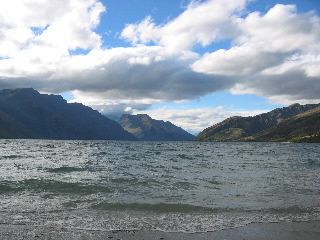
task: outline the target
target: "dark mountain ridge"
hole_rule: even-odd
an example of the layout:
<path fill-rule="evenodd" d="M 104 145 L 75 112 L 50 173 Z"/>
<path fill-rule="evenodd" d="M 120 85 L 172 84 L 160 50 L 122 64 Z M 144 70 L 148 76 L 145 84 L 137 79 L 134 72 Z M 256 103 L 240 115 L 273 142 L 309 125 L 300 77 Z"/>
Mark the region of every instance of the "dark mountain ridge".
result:
<path fill-rule="evenodd" d="M 152 119 L 151 117 L 146 114 L 142 114 L 134 115 L 124 114 L 118 121 L 121 126 L 127 131 L 134 135 L 136 137 L 141 140 L 148 141 L 188 141 L 195 137 L 181 128 L 176 126 L 170 122 L 164 122 L 166 121 Z"/>
<path fill-rule="evenodd" d="M 42 94 L 31 88 L 22 88 L 20 89 L 8 89 L 0 90 L 0 138 L 32 138 L 76 140 L 137 140 L 134 136 L 124 130 L 118 123 L 103 116 L 99 112 L 92 109 L 79 103 L 67 103 L 60 95 L 52 95 Z"/>
<path fill-rule="evenodd" d="M 241 141 L 245 138 L 247 138 L 261 132 L 276 126 L 285 120 L 320 106 L 320 104 L 308 104 L 306 105 L 294 104 L 287 107 L 282 108 L 278 108 L 267 113 L 260 114 L 253 117 L 240 117 L 238 116 L 229 118 L 202 131 L 194 140 L 201 141 Z"/>

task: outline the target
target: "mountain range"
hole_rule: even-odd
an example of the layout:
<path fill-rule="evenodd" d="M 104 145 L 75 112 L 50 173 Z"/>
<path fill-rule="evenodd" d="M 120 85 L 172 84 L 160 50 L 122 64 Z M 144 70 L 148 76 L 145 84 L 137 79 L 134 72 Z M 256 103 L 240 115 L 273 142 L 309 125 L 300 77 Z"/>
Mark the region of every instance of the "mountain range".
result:
<path fill-rule="evenodd" d="M 117 122 L 108 118 L 91 108 L 78 103 L 69 103 L 60 96 L 51 94 L 42 94 L 31 88 L 23 88 L 19 89 L 6 89 L 0 90 L 0 138 L 22 139 L 48 139 L 71 140 L 131 140 L 154 141 L 186 141 L 190 140 L 201 141 L 274 141 L 297 142 L 320 142 L 320 104 L 309 104 L 305 105 L 295 104 L 282 108 L 278 108 L 266 113 L 251 117 L 243 117 L 237 116 L 229 118 L 204 130 L 196 137 L 169 122 L 153 119 L 145 114 L 132 115 L 124 114 Z"/>
<path fill-rule="evenodd" d="M 132 134 L 137 138 L 144 141 L 189 141 L 195 137 L 181 128 L 176 126 L 170 122 L 166 122 L 161 120 L 156 120 L 145 114 L 141 114 L 135 115 L 124 114 L 118 121 L 118 122 L 124 129 Z"/>
<path fill-rule="evenodd" d="M 295 104 L 282 108 L 278 108 L 269 112 L 252 117 L 241 117 L 237 116 L 229 118 L 202 131 L 194 140 L 199 141 L 281 141 L 304 142 L 317 142 L 318 136 L 320 133 L 320 104 L 308 104 L 306 105 Z"/>
<path fill-rule="evenodd" d="M 71 140 L 121 140 L 174 141 L 186 141 L 191 140 L 194 136 L 171 123 L 153 119 L 146 115 L 123 115 L 118 122 L 110 119 L 89 107 L 83 105 L 79 103 L 69 103 L 60 96 L 51 94 L 41 94 L 37 91 L 31 88 L 22 88 L 20 89 L 6 89 L 0 90 L 0 138 L 22 139 L 48 139 Z"/>
<path fill-rule="evenodd" d="M 60 95 L 53 95 L 41 94 L 37 91 L 31 88 L 23 88 L 19 89 L 8 89 L 0 90 L 0 138 L 30 138 L 72 140 L 138 140 L 134 136 L 126 131 L 116 122 L 105 117 L 98 112 L 90 108 L 79 103 L 67 103 Z"/>

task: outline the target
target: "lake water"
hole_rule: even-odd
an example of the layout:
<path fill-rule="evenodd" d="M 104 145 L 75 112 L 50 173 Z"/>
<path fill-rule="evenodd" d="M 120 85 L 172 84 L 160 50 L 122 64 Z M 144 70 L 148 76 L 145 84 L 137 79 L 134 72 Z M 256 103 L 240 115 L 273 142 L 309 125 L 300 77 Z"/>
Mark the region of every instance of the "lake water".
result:
<path fill-rule="evenodd" d="M 304 221 L 320 220 L 320 144 L 250 143 L 159 142 L 84 141 L 18 140 L 0 140 L 0 224 L 26 224 L 98 230 L 132 229 L 156 230 L 174 232 L 198 232 L 232 228 L 255 222 Z"/>

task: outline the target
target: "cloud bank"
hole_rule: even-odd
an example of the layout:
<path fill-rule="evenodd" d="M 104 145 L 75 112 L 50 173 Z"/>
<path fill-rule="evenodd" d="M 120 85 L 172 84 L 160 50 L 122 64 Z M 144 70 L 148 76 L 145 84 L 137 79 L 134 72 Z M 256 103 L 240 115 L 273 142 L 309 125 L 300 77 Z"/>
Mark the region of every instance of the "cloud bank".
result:
<path fill-rule="evenodd" d="M 121 32 L 120 38 L 129 42 L 131 47 L 121 47 L 106 49 L 102 48 L 103 38 L 95 30 L 100 23 L 101 15 L 108 10 L 99 0 L 72 0 L 68 1 L 32 0 L 13 0 L 0 2 L 0 88 L 32 87 L 41 91 L 53 93 L 70 92 L 75 96 L 75 101 L 81 102 L 105 113 L 136 112 L 147 109 L 154 103 L 189 100 L 220 91 L 228 91 L 234 94 L 255 94 L 268 98 L 271 102 L 279 104 L 320 102 L 320 18 L 315 11 L 299 14 L 296 6 L 279 4 L 272 7 L 267 13 L 247 12 L 247 7 L 250 2 L 245 0 L 225 0 L 191 1 L 182 14 L 168 22 L 157 25 L 150 16 L 136 23 L 128 23 Z M 204 54 L 196 53 L 198 48 L 213 49 L 222 41 L 231 41 L 230 47 L 224 49 L 212 50 Z"/>
<path fill-rule="evenodd" d="M 169 121 L 176 125 L 181 127 L 187 131 L 195 135 L 202 131 L 206 128 L 222 121 L 230 117 L 237 116 L 244 116 L 242 117 L 254 116 L 262 113 L 269 112 L 266 110 L 247 110 L 235 109 L 230 106 L 220 106 L 213 108 L 209 108 L 187 109 L 174 109 L 165 107 L 161 107 L 157 109 L 150 111 L 144 111 L 140 113 L 146 113 L 155 119 Z"/>

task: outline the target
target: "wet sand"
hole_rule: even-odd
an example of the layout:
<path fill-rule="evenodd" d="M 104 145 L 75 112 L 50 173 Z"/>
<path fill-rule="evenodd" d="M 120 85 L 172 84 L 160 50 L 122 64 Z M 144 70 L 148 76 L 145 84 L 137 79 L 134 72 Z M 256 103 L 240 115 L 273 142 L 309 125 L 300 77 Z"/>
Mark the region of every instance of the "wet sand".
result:
<path fill-rule="evenodd" d="M 105 239 L 120 240 L 181 240 L 212 240 L 216 239 L 231 240 L 249 240 L 253 239 L 266 240 L 288 240 L 286 239 L 295 240 L 307 239 L 310 240 L 316 240 L 320 239 L 320 221 L 313 221 L 309 222 L 293 222 L 271 223 L 253 223 L 239 228 L 202 233 L 169 233 L 157 231 L 108 231 L 81 229 L 64 228 L 26 225 L 18 225 L 0 224 L 0 239 L 13 239 L 17 240 L 22 239 L 30 239 L 75 240 L 81 239 L 100 240 Z"/>

